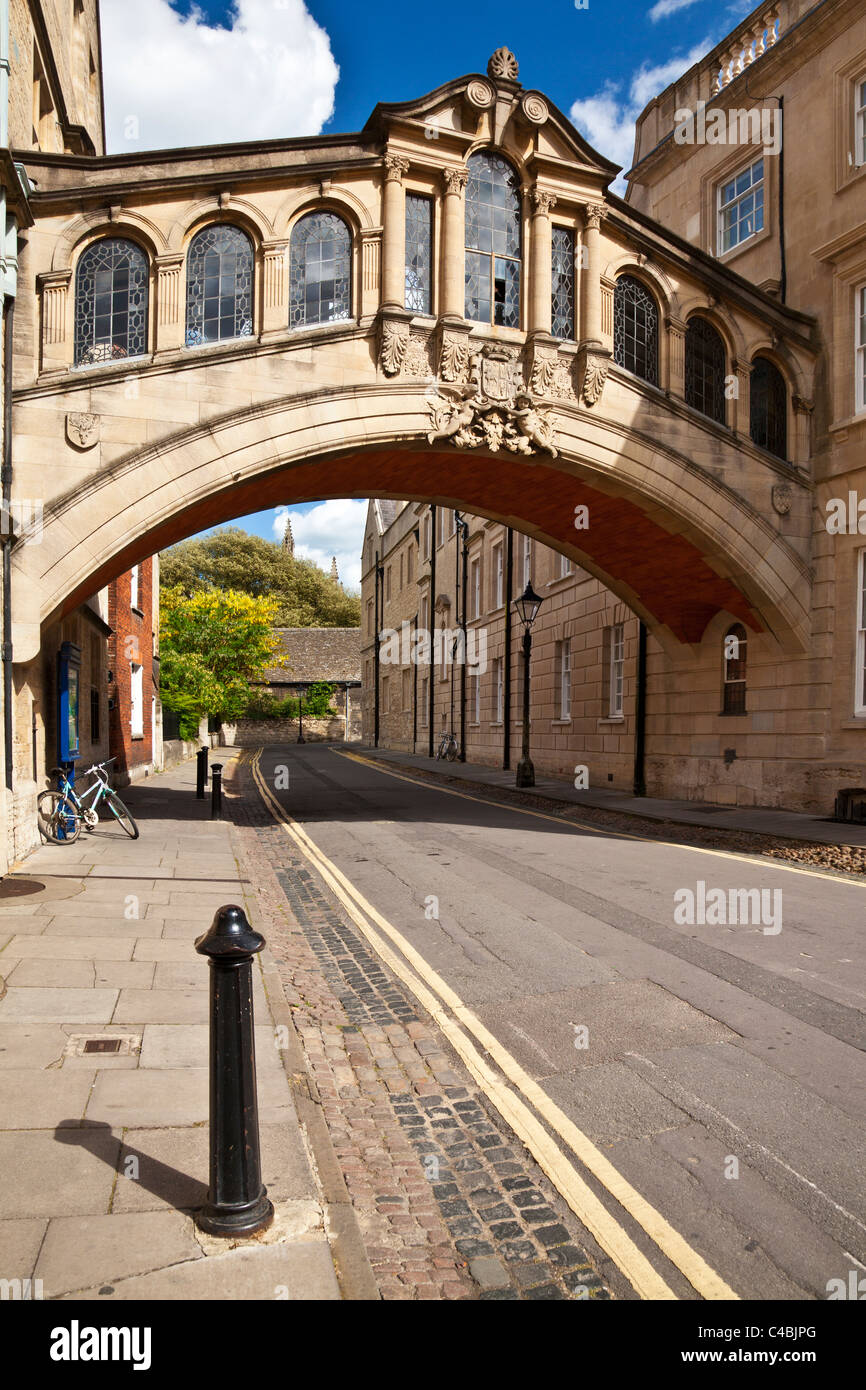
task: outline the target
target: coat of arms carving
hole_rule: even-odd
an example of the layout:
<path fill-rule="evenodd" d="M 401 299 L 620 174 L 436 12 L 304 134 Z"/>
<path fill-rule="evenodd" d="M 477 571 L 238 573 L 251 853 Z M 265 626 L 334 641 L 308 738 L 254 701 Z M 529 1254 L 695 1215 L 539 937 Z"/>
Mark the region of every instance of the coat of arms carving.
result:
<path fill-rule="evenodd" d="M 428 432 L 428 442 L 448 441 L 460 448 L 484 447 L 495 453 L 503 449 L 526 456 L 541 450 L 556 458 L 554 417 L 550 411 L 540 408 L 531 393 L 523 389 L 519 359 L 506 349 L 488 348 L 473 356 L 469 382 L 452 386 L 441 384 L 442 398 L 430 402 L 433 429 Z"/>
<path fill-rule="evenodd" d="M 100 416 L 92 413 L 73 412 L 66 415 L 66 434 L 68 442 L 79 450 L 87 450 L 93 447 L 99 442 L 100 434 Z"/>

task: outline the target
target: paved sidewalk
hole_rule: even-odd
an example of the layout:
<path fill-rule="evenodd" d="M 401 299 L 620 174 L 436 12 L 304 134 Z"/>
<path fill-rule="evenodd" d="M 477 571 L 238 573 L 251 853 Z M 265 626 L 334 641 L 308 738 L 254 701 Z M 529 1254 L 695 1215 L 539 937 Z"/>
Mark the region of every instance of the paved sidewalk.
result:
<path fill-rule="evenodd" d="M 346 1197 L 326 1191 L 321 1176 L 332 1159 L 325 1143 L 299 1122 L 297 1096 L 303 1093 L 303 1060 L 273 960 L 267 950 L 257 957 L 254 976 L 258 1087 L 264 1179 L 278 1215 L 270 1232 L 236 1245 L 198 1233 L 190 1213 L 205 1200 L 208 1175 L 208 966 L 192 947 L 221 905 L 238 901 L 259 925 L 253 885 L 239 878 L 230 825 L 209 820 L 210 803 L 196 800 L 194 762 L 121 792 L 140 824 L 141 838 L 132 842 L 117 826 L 104 824 L 71 846 L 44 846 L 16 868 L 11 878 L 44 885 L 32 895 L 0 898 L 0 1279 L 36 1280 L 34 1297 L 102 1299 L 328 1299 L 377 1297 Z M 119 1051 L 84 1052 L 86 1040 L 119 1039 Z M 233 750 L 211 757 L 229 764 Z"/>
<path fill-rule="evenodd" d="M 686 825 L 769 835 L 830 845 L 866 846 L 866 826 L 853 823 L 837 823 L 815 815 L 765 808 L 732 807 L 680 800 L 633 796 L 625 792 L 603 788 L 578 791 L 565 779 L 537 775 L 535 788 L 528 792 L 570 804 Z M 515 791 L 515 772 L 477 764 L 442 761 L 404 752 L 359 746 L 357 751 L 367 757 L 488 786 L 501 790 Z"/>

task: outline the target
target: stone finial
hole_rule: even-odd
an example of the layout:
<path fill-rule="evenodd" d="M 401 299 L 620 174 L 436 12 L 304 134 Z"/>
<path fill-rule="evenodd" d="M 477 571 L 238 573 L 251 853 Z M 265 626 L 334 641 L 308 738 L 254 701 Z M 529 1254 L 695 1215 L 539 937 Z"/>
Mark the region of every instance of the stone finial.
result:
<path fill-rule="evenodd" d="M 335 583 L 339 583 L 339 577 L 336 556 L 333 555 L 330 570 L 330 577 Z"/>
<path fill-rule="evenodd" d="M 286 527 L 282 544 L 284 550 L 290 557 L 294 557 L 294 541 L 290 519 L 287 516 Z"/>
<path fill-rule="evenodd" d="M 517 80 L 519 75 L 519 64 L 514 54 L 506 47 L 501 47 L 494 52 L 488 63 L 487 70 L 488 76 L 494 79 L 505 80 Z"/>

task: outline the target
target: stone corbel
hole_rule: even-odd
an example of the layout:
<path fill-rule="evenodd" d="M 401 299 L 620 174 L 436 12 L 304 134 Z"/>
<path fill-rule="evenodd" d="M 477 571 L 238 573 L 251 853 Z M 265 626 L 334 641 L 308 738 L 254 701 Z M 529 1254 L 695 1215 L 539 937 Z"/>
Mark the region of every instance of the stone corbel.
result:
<path fill-rule="evenodd" d="M 526 352 L 526 378 L 529 390 L 533 396 L 575 401 L 577 397 L 572 376 L 573 358 L 560 355 L 556 339 L 538 335 L 529 342 Z"/>
<path fill-rule="evenodd" d="M 588 343 L 581 346 L 578 355 L 578 366 L 581 396 L 586 406 L 590 408 L 601 401 L 608 374 L 611 358 L 611 353 L 599 344 Z"/>
<path fill-rule="evenodd" d="M 399 375 L 404 364 L 410 340 L 410 314 L 383 310 L 380 315 L 379 328 L 379 365 L 384 374 L 389 377 L 395 377 Z"/>
<path fill-rule="evenodd" d="M 439 325 L 436 360 L 438 377 L 444 382 L 453 383 L 469 382 L 472 355 L 469 339 L 472 326 L 448 323 Z"/>

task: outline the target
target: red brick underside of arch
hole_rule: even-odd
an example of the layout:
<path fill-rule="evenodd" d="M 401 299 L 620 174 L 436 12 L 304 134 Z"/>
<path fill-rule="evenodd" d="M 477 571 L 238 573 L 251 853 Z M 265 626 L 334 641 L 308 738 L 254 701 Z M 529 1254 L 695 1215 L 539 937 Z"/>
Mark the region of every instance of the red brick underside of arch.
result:
<path fill-rule="evenodd" d="M 488 513 L 539 529 L 565 546 L 577 545 L 607 574 L 625 581 L 652 614 L 684 643 L 698 643 L 711 617 L 723 609 L 759 631 L 764 627 L 748 602 L 731 582 L 715 573 L 689 539 L 668 533 L 631 502 L 606 495 L 559 471 L 509 455 L 495 457 L 460 451 L 441 452 L 405 450 L 364 451 L 347 457 L 291 465 L 214 494 L 170 518 L 125 548 L 73 592 L 62 607 L 66 613 L 137 561 L 195 533 L 255 511 L 330 497 L 404 496 L 460 499 L 467 510 Z M 589 508 L 589 529 L 574 530 L 575 507 L 583 503 Z"/>

